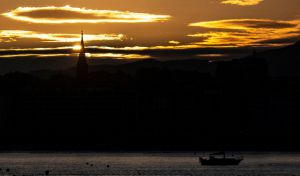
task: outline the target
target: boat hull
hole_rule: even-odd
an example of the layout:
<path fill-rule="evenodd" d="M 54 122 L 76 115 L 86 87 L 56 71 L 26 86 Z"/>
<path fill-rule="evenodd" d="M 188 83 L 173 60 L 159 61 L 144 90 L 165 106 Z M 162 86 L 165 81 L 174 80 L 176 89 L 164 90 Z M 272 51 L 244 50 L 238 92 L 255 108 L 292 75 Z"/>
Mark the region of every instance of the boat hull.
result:
<path fill-rule="evenodd" d="M 199 158 L 199 162 L 203 165 L 213 166 L 216 165 L 228 166 L 231 165 L 239 165 L 240 163 L 243 159 L 226 158 L 218 159 L 209 159 Z"/>

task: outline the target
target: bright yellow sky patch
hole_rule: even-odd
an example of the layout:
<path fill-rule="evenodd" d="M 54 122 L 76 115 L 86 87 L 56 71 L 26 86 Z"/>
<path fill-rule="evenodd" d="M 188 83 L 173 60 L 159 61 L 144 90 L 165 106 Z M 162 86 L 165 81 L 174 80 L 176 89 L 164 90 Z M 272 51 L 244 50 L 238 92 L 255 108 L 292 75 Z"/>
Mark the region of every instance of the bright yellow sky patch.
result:
<path fill-rule="evenodd" d="M 243 6 L 247 6 L 256 5 L 264 1 L 265 0 L 224 0 L 220 3 L 225 4 L 230 4 Z"/>
<path fill-rule="evenodd" d="M 181 44 L 179 43 L 181 42 L 172 40 L 167 43 L 172 44 L 176 45 Z"/>

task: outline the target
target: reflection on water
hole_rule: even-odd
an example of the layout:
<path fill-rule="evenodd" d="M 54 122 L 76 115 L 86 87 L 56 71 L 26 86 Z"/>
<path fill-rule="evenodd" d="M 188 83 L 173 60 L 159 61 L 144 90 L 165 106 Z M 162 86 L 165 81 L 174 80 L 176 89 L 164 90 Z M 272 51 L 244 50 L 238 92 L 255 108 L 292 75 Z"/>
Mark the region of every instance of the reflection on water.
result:
<path fill-rule="evenodd" d="M 0 175 L 15 176 L 48 175 L 123 175 L 127 176 L 132 175 L 151 175 L 155 176 L 166 175 L 170 175 L 209 176 L 282 176 L 300 176 L 300 153 L 252 153 L 248 152 L 244 154 L 245 159 L 240 166 L 201 166 L 198 162 L 197 156 L 207 154 L 208 153 L 198 153 L 195 155 L 191 153 L 153 154 L 139 154 L 135 153 L 125 154 L 116 153 L 112 154 L 88 153 L 64 154 L 40 154 L 18 153 L 4 153 L 0 154 Z"/>

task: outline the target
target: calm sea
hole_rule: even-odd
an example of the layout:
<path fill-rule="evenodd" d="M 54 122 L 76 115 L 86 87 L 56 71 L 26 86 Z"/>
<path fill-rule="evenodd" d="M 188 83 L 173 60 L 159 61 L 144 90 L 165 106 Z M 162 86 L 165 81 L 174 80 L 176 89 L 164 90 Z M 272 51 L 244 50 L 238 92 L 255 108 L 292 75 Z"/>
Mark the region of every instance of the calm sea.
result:
<path fill-rule="evenodd" d="M 48 154 L 14 153 L 4 153 L 0 154 L 0 175 L 15 176 L 51 175 L 68 176 L 77 176 L 81 175 L 92 176 L 100 175 L 113 176 L 121 175 L 128 176 L 134 175 L 160 176 L 172 175 L 173 176 L 257 176 L 300 176 L 300 153 L 254 153 L 248 152 L 243 154 L 245 159 L 240 166 L 215 166 L 211 167 L 207 166 L 201 166 L 198 161 L 198 156 L 208 154 L 206 153 L 197 153 L 197 155 L 190 153 L 141 153 L 79 153 L 65 154 L 59 153 Z"/>

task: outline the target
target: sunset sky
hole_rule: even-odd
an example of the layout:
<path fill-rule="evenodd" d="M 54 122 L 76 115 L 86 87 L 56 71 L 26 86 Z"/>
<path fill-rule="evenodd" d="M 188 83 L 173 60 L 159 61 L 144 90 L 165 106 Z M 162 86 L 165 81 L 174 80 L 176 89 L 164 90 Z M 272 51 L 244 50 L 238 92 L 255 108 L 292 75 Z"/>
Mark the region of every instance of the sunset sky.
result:
<path fill-rule="evenodd" d="M 216 58 L 225 55 L 246 54 L 254 48 L 263 48 L 276 47 L 290 44 L 300 39 L 300 0 L 63 0 L 2 0 L 0 8 L 0 58 L 35 57 L 39 58 L 46 57 L 67 57 L 74 56 L 80 37 L 81 29 L 85 34 L 85 39 L 88 53 L 88 57 L 94 58 L 137 59 L 153 58 L 162 59 L 178 59 L 212 57 Z"/>

